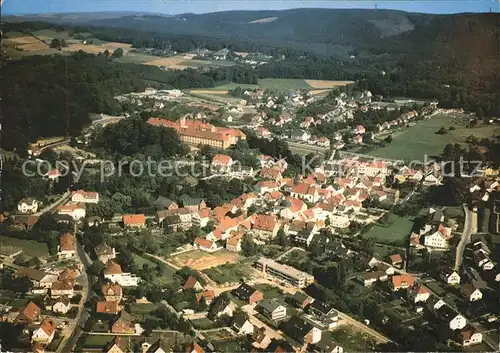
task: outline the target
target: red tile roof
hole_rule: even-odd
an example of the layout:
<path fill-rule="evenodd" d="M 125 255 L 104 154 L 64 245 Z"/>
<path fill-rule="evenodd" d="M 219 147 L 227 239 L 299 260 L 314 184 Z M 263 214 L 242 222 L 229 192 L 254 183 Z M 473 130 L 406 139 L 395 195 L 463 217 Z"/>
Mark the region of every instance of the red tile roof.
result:
<path fill-rule="evenodd" d="M 104 313 L 115 314 L 119 312 L 119 309 L 118 302 L 114 301 L 98 301 L 96 305 L 96 312 L 99 313 Z"/>
<path fill-rule="evenodd" d="M 130 215 L 124 215 L 123 217 L 123 221 L 124 225 L 138 225 L 145 224 L 146 219 L 144 214 L 132 214 Z"/>
<path fill-rule="evenodd" d="M 212 163 L 222 165 L 229 165 L 232 163 L 232 159 L 230 156 L 219 154 L 215 154 L 212 159 Z"/>
<path fill-rule="evenodd" d="M 213 244 L 213 242 L 204 238 L 198 237 L 194 241 L 198 246 L 206 248 L 211 248 Z"/>
<path fill-rule="evenodd" d="M 200 282 L 195 278 L 196 277 L 190 276 L 186 281 L 183 287 L 184 290 L 191 289 L 195 288 L 195 285 Z"/>
<path fill-rule="evenodd" d="M 273 231 L 277 223 L 276 217 L 273 215 L 256 215 L 254 219 L 253 229 L 268 231 Z"/>
<path fill-rule="evenodd" d="M 27 318 L 32 321 L 33 321 L 40 315 L 41 311 L 41 310 L 37 305 L 30 301 L 21 311 L 20 314 L 22 314 Z"/>
<path fill-rule="evenodd" d="M 60 250 L 63 251 L 76 251 L 76 241 L 74 235 L 69 233 L 66 233 L 60 237 Z"/>
<path fill-rule="evenodd" d="M 105 275 L 106 274 L 112 275 L 115 274 L 121 274 L 122 272 L 121 266 L 118 264 L 112 261 L 109 261 L 103 271 Z"/>

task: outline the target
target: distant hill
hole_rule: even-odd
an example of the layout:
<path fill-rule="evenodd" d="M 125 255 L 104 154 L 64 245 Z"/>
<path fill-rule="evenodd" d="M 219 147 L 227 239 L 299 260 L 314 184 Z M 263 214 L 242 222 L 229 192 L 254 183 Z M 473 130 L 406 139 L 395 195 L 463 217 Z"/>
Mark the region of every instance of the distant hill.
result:
<path fill-rule="evenodd" d="M 103 27 L 118 27 L 177 34 L 206 35 L 222 38 L 227 38 L 284 44 L 289 43 L 299 47 L 314 44 L 319 48 L 339 45 L 352 47 L 371 43 L 375 40 L 413 30 L 415 26 L 430 19 L 433 15 L 408 13 L 401 11 L 383 10 L 335 9 L 294 9 L 278 11 L 231 11 L 202 14 L 184 14 L 172 16 L 153 14 L 129 14 L 121 16 L 112 16 L 112 13 L 98 14 L 92 19 L 90 14 L 77 14 L 41 15 L 37 19 L 30 16 L 29 20 L 37 20 L 64 23 L 82 24 Z M 10 21 L 9 16 L 4 19 Z"/>
<path fill-rule="evenodd" d="M 154 13 L 148 12 L 120 11 L 104 11 L 102 12 L 85 12 L 63 13 L 47 13 L 37 14 L 15 15 L 3 15 L 2 20 L 13 22 L 36 21 L 41 21 L 61 23 L 86 23 L 90 21 L 96 21 L 112 19 L 116 19 L 127 16 L 132 16 L 153 15 L 164 17 L 168 17 L 171 15 L 159 15 Z"/>

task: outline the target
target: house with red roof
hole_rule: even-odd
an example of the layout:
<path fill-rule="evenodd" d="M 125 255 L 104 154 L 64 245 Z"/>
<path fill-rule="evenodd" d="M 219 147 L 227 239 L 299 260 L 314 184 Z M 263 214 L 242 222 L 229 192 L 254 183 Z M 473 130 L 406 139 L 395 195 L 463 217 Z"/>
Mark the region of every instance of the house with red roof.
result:
<path fill-rule="evenodd" d="M 195 249 L 199 249 L 200 250 L 209 252 L 213 252 L 217 251 L 221 249 L 221 247 L 217 245 L 215 241 L 212 241 L 204 238 L 198 237 L 194 240 L 195 241 L 193 245 Z"/>
<path fill-rule="evenodd" d="M 104 278 L 108 280 L 113 283 L 118 284 L 123 287 L 137 286 L 140 280 L 140 278 L 132 274 L 128 273 L 122 272 L 121 266 L 113 261 L 109 261 L 103 271 Z"/>
<path fill-rule="evenodd" d="M 270 180 L 262 180 L 264 181 L 259 181 L 255 186 L 255 190 L 262 195 L 266 193 L 271 192 L 278 191 L 280 187 L 280 185 L 278 182 Z"/>
<path fill-rule="evenodd" d="M 440 224 L 436 230 L 430 234 L 424 236 L 424 244 L 426 247 L 442 249 L 446 249 L 450 247 L 449 241 L 452 237 L 452 230 L 450 227 L 446 227 Z"/>
<path fill-rule="evenodd" d="M 123 224 L 125 228 L 144 228 L 146 225 L 146 219 L 144 214 L 130 214 L 128 215 L 123 215 L 122 220 Z"/>
<path fill-rule="evenodd" d="M 203 298 L 208 306 L 209 305 L 210 305 L 213 300 L 216 296 L 215 292 L 212 290 L 206 290 L 204 291 L 196 294 L 196 298 L 197 302 L 200 302 Z"/>
<path fill-rule="evenodd" d="M 277 220 L 275 215 L 257 214 L 259 215 L 253 215 L 252 224 L 252 231 L 254 235 L 262 240 L 269 239 L 273 239 L 276 235 L 279 229 L 279 224 Z"/>
<path fill-rule="evenodd" d="M 406 289 L 414 285 L 415 281 L 415 280 L 412 275 L 406 274 L 404 275 L 394 275 L 392 278 L 391 287 L 393 291 L 397 291 L 402 289 Z"/>
<path fill-rule="evenodd" d="M 239 233 L 235 235 L 226 240 L 226 249 L 233 252 L 239 252 L 242 250 L 241 247 L 243 237 L 243 233 Z"/>
<path fill-rule="evenodd" d="M 32 342 L 37 342 L 49 345 L 52 341 L 54 337 L 55 333 L 55 326 L 53 321 L 48 319 L 44 319 L 40 325 L 33 331 L 31 339 L 32 339 Z"/>
<path fill-rule="evenodd" d="M 76 190 L 78 191 L 73 191 L 71 197 L 71 201 L 77 203 L 91 203 L 95 204 L 98 203 L 99 199 L 99 194 L 96 192 L 89 192 L 82 190 Z"/>
<path fill-rule="evenodd" d="M 30 301 L 23 309 L 21 309 L 18 315 L 15 319 L 14 322 L 20 324 L 31 324 L 39 322 L 41 318 L 41 309 L 34 303 Z"/>
<path fill-rule="evenodd" d="M 358 134 L 359 135 L 355 135 L 353 138 L 354 143 L 358 144 L 362 144 L 363 142 L 363 136 Z"/>
<path fill-rule="evenodd" d="M 215 154 L 212 159 L 211 166 L 217 171 L 228 171 L 233 163 L 233 161 L 231 157 L 226 155 L 219 154 Z"/>
<path fill-rule="evenodd" d="M 259 174 L 260 178 L 267 179 L 280 182 L 283 179 L 282 172 L 280 169 L 273 167 L 269 167 L 271 168 L 262 168 Z"/>
<path fill-rule="evenodd" d="M 183 290 L 187 290 L 192 289 L 196 291 L 203 291 L 204 289 L 203 285 L 193 276 L 190 276 L 186 281 L 184 285 L 183 286 Z"/>
<path fill-rule="evenodd" d="M 280 213 L 281 218 L 288 219 L 290 219 L 289 220 L 294 218 L 299 214 L 304 211 L 307 210 L 307 206 L 304 201 L 298 198 L 289 196 L 285 198 L 285 203 L 289 206 L 281 210 Z"/>
<path fill-rule="evenodd" d="M 294 184 L 291 188 L 291 195 L 292 197 L 299 198 L 305 200 L 309 202 L 316 202 L 319 200 L 319 196 L 318 189 L 317 187 L 311 184 L 305 183 L 307 182 L 301 182 L 303 183 Z"/>
<path fill-rule="evenodd" d="M 68 233 L 64 234 L 60 237 L 60 243 L 57 249 L 57 253 L 59 260 L 75 258 L 76 256 L 76 240 L 73 234 Z"/>
<path fill-rule="evenodd" d="M 408 296 L 410 300 L 414 303 L 425 302 L 429 299 L 430 295 L 430 291 L 423 285 L 419 284 L 416 284 L 409 288 L 408 289 Z"/>
<path fill-rule="evenodd" d="M 72 217 L 74 221 L 78 221 L 86 216 L 86 209 L 84 204 L 78 203 L 70 203 L 68 204 L 59 206 L 57 209 L 57 214 L 60 215 L 68 215 Z"/>

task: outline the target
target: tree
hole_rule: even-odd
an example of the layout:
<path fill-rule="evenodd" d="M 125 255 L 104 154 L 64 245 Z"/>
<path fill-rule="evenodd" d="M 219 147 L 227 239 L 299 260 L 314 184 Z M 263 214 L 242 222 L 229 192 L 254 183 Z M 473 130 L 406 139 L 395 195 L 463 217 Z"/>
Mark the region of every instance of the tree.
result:
<path fill-rule="evenodd" d="M 104 55 L 107 59 L 110 55 L 110 53 L 108 49 L 107 48 L 104 52 Z"/>
<path fill-rule="evenodd" d="M 383 140 L 388 143 L 392 143 L 393 140 L 392 135 L 389 135 Z"/>
<path fill-rule="evenodd" d="M 242 240 L 242 244 L 241 245 L 243 253 L 247 257 L 256 255 L 257 253 L 257 246 L 251 237 L 247 234 L 245 234 Z"/>
<path fill-rule="evenodd" d="M 480 107 L 479 106 L 476 110 L 476 115 L 477 119 L 482 120 L 483 120 L 485 116 L 484 115 L 483 109 Z"/>
<path fill-rule="evenodd" d="M 119 58 L 123 56 L 124 52 L 122 48 L 118 48 L 114 50 L 113 55 L 114 58 Z"/>
<path fill-rule="evenodd" d="M 448 132 L 447 130 L 444 126 L 442 127 L 437 131 L 434 133 L 441 135 L 447 134 Z"/>
<path fill-rule="evenodd" d="M 60 49 L 62 44 L 60 40 L 57 38 L 53 38 L 50 44 L 50 46 L 51 48 Z"/>
<path fill-rule="evenodd" d="M 282 228 L 280 228 L 277 233 L 275 240 L 274 238 L 275 243 L 281 246 L 288 246 L 289 244 L 289 240 L 285 232 Z"/>

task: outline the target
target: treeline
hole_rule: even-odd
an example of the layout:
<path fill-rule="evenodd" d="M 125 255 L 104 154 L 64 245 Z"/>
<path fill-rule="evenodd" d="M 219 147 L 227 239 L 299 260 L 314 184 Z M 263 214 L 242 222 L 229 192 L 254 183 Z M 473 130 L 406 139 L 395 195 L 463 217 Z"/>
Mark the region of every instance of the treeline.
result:
<path fill-rule="evenodd" d="M 34 56 L 11 62 L 0 69 L 2 77 L 2 108 L 3 131 L 2 148 L 9 150 L 16 150 L 21 153 L 26 151 L 28 143 L 42 137 L 64 135 L 77 135 L 85 125 L 89 124 L 89 113 L 101 112 L 117 116 L 123 112 L 123 106 L 113 98 L 118 94 L 135 91 L 143 91 L 148 86 L 166 89 L 170 88 L 209 87 L 215 85 L 212 76 L 191 69 L 182 71 L 165 71 L 153 66 L 117 63 L 110 57 L 103 55 L 95 55 L 79 52 L 69 56 Z"/>

